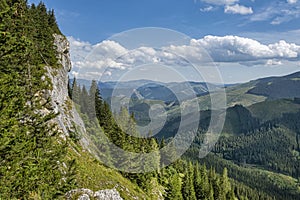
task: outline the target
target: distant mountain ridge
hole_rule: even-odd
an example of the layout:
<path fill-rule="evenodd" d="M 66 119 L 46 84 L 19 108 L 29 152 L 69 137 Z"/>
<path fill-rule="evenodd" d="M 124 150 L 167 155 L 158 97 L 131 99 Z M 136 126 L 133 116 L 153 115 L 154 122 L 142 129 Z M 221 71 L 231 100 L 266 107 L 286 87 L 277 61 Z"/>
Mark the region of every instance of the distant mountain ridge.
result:
<path fill-rule="evenodd" d="M 260 79 L 257 80 L 254 88 L 251 89 L 247 92 L 250 94 L 265 96 L 269 99 L 293 98 L 297 97 L 298 99 L 300 96 L 300 72 L 297 72 L 286 76 L 278 77 L 272 77 Z"/>
<path fill-rule="evenodd" d="M 117 81 L 99 82 L 98 85 L 100 89 L 102 97 L 105 99 L 109 99 L 114 96 L 125 96 L 128 98 L 132 98 L 152 100 L 158 100 L 162 101 L 166 103 L 172 102 L 176 102 L 180 100 L 185 100 L 197 97 L 208 94 L 209 90 L 213 91 L 222 86 L 201 82 L 196 82 L 192 81 L 186 82 L 172 82 L 166 83 L 155 81 L 142 79 L 140 80 L 136 80 L 120 82 Z M 88 88 L 91 82 L 83 79 L 77 80 L 80 85 L 84 85 Z"/>

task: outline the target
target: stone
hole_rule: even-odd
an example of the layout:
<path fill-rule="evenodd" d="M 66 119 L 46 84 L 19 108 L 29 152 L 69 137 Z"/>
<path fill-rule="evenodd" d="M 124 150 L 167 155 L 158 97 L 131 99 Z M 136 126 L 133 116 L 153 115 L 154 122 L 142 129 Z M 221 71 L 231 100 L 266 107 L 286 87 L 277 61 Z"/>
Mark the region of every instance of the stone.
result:
<path fill-rule="evenodd" d="M 62 137 L 65 138 L 69 136 L 69 131 L 75 132 L 80 135 L 85 133 L 85 127 L 83 122 L 68 95 L 68 73 L 72 69 L 70 58 L 69 50 L 70 46 L 68 41 L 65 36 L 54 34 L 54 44 L 56 48 L 58 61 L 61 66 L 57 68 L 46 65 L 47 75 L 50 79 L 52 86 L 52 90 L 46 92 L 45 96 L 49 96 L 51 99 L 51 110 L 58 114 L 54 120 L 53 120 L 58 126 L 59 131 L 62 132 Z"/>
<path fill-rule="evenodd" d="M 75 189 L 70 191 L 65 194 L 65 199 L 68 200 L 72 200 L 77 196 L 79 196 L 80 197 L 76 200 L 90 200 L 91 198 L 97 200 L 123 200 L 119 193 L 115 188 L 113 189 L 100 190 L 96 192 L 94 192 L 91 190 L 83 188 L 79 189 Z"/>
<path fill-rule="evenodd" d="M 94 198 L 97 200 L 123 200 L 123 197 L 122 199 L 119 193 L 116 189 L 107 189 L 105 190 L 101 190 L 94 193 Z"/>
<path fill-rule="evenodd" d="M 79 198 L 83 196 L 84 194 L 85 198 L 87 195 L 89 198 L 94 196 L 94 192 L 91 190 L 83 188 L 79 189 L 75 189 L 70 191 L 65 194 L 65 199 L 68 200 L 73 200 L 75 196 L 81 195 L 80 196 Z"/>
<path fill-rule="evenodd" d="M 79 200 L 90 200 L 90 197 L 86 194 L 81 195 L 78 199 Z"/>

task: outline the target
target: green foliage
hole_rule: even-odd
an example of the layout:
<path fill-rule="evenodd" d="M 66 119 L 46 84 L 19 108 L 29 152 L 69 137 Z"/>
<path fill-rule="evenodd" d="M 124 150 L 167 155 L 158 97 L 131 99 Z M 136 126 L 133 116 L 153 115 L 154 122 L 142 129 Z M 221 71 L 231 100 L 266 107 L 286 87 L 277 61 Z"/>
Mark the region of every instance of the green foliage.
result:
<path fill-rule="evenodd" d="M 251 111 L 252 115 L 258 118 L 263 122 L 265 122 L 280 118 L 285 114 L 290 113 L 297 113 L 300 109 L 300 105 L 296 100 L 288 99 L 280 99 L 278 100 L 270 101 L 266 101 L 259 103 L 253 105 L 248 108 Z"/>
<path fill-rule="evenodd" d="M 185 200 L 196 200 L 196 196 L 194 188 L 194 184 L 193 182 L 194 176 L 192 163 L 188 163 L 183 180 L 182 192 L 183 198 Z"/>
<path fill-rule="evenodd" d="M 47 81 L 42 81 L 42 77 L 45 73 L 44 65 L 50 65 L 57 66 L 56 53 L 53 44 L 54 39 L 52 34 L 55 32 L 45 20 L 49 20 L 49 16 L 45 7 L 41 4 L 35 8 L 31 8 L 26 5 L 26 1 L 22 0 L 13 1 L 5 0 L 0 3 L 1 10 L 0 15 L 0 86 L 1 90 L 0 99 L 0 180 L 1 184 L 0 191 L 0 198 L 7 199 L 20 198 L 25 199 L 36 197 L 47 199 L 57 198 L 62 195 L 71 188 L 75 183 L 74 177 L 75 165 L 73 161 L 65 162 L 65 158 L 67 141 L 62 140 L 56 126 L 50 122 L 56 115 L 51 112 L 44 112 L 45 108 L 50 108 L 50 100 L 45 97 L 45 91 L 52 87 Z M 52 27 L 57 26 L 53 22 Z"/>
<path fill-rule="evenodd" d="M 287 173 L 291 175 L 298 176 L 300 171 L 299 170 L 300 165 L 299 161 L 296 146 L 297 148 L 296 134 L 284 127 L 279 127 L 275 128 L 271 128 L 268 130 L 263 129 L 255 131 L 254 133 L 246 135 L 241 135 L 237 137 L 232 137 L 222 138 L 216 146 L 214 152 L 220 154 L 224 158 L 230 160 L 234 160 L 244 165 L 256 165 L 264 167 L 266 169 L 272 170 L 283 173 Z"/>
<path fill-rule="evenodd" d="M 163 193 L 165 199 L 214 199 L 214 195 L 218 195 L 232 200 L 235 196 L 233 192 L 225 169 L 222 177 L 214 173 L 213 177 L 209 176 L 205 167 L 196 164 L 195 166 L 190 162 L 188 163 L 182 160 L 178 160 L 170 166 L 160 169 L 160 165 L 163 165 L 167 161 L 161 161 L 161 157 L 172 160 L 176 153 L 175 147 L 173 152 L 166 152 L 162 151 L 160 155 L 157 150 L 162 148 L 166 145 L 164 138 L 158 146 L 158 141 L 153 138 L 147 138 L 141 137 L 141 133 L 137 132 L 135 121 L 133 114 L 129 114 L 128 110 L 124 107 L 117 113 L 112 114 L 109 105 L 102 99 L 99 88 L 97 86 L 94 80 L 88 93 L 85 88 L 78 90 L 82 92 L 78 96 L 86 96 L 79 102 L 79 110 L 84 111 L 81 116 L 84 119 L 89 137 L 97 147 L 97 157 L 105 163 L 109 162 L 113 164 L 117 161 L 118 166 L 123 166 L 127 169 L 138 169 L 135 163 L 135 156 L 119 155 L 121 157 L 116 157 L 115 150 L 106 143 L 111 142 L 118 146 L 126 151 L 141 153 L 157 152 L 152 158 L 144 161 L 144 171 L 153 170 L 152 172 L 137 174 L 120 172 L 122 175 L 130 180 L 137 185 L 152 199 L 156 199 L 160 193 Z M 89 114 L 89 107 L 93 106 L 91 101 L 87 102 L 83 99 L 93 99 L 97 120 L 90 118 L 94 115 Z M 109 138 L 108 142 L 103 138 Z M 232 198 L 229 198 L 230 194 Z"/>
<path fill-rule="evenodd" d="M 80 145 L 73 143 L 68 150 L 68 159 L 72 160 L 76 160 L 77 167 L 76 172 L 77 188 L 88 188 L 95 191 L 114 188 L 119 191 L 122 198 L 127 199 L 132 199 L 136 198 L 143 199 L 150 199 L 138 186 L 122 176 L 120 173 L 115 170 L 108 168 L 99 163 L 99 161 L 94 158 L 91 154 L 80 147 Z"/>

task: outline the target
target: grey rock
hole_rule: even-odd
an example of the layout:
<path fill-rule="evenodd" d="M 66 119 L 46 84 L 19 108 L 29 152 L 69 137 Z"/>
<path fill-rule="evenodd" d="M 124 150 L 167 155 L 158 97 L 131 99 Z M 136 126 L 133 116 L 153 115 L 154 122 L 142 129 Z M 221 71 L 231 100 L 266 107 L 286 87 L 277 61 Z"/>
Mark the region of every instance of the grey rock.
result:
<path fill-rule="evenodd" d="M 94 197 L 95 199 L 100 200 L 123 200 L 123 197 L 122 199 L 119 193 L 116 189 L 105 189 L 107 190 L 102 190 L 95 192 Z"/>
<path fill-rule="evenodd" d="M 70 45 L 68 41 L 64 36 L 56 34 L 54 34 L 54 45 L 56 46 L 57 56 L 58 59 L 60 63 L 64 68 L 64 70 L 69 72 L 71 69 L 72 68 L 70 58 Z"/>
<path fill-rule="evenodd" d="M 111 189 L 101 190 L 94 193 L 94 192 L 88 189 L 82 188 L 80 189 L 75 189 L 70 191 L 65 194 L 65 199 L 68 200 L 72 200 L 77 196 L 79 196 L 80 197 L 76 200 L 90 200 L 90 198 L 92 198 L 98 200 L 123 200 L 119 193 L 116 189 Z"/>
<path fill-rule="evenodd" d="M 90 200 L 90 197 L 86 194 L 81 195 L 78 199 L 79 200 Z"/>
<path fill-rule="evenodd" d="M 51 101 L 51 108 L 43 111 L 48 114 L 51 110 L 58 114 L 53 121 L 58 127 L 58 131 L 62 132 L 61 136 L 64 138 L 68 137 L 70 132 L 75 132 L 82 137 L 80 142 L 83 147 L 92 153 L 93 145 L 87 135 L 84 123 L 80 116 L 76 110 L 74 105 L 68 96 L 68 73 L 71 69 L 71 65 L 69 51 L 69 43 L 65 37 L 60 35 L 53 35 L 55 39 L 54 43 L 56 47 L 58 60 L 61 67 L 55 68 L 50 66 L 46 66 L 47 74 L 45 75 L 49 78 L 52 85 L 52 91 L 44 91 L 43 94 L 45 97 L 50 97 Z M 104 200 L 122 200 L 122 199 L 118 191 L 114 189 L 101 190 L 94 193 L 92 190 L 81 188 L 83 189 L 75 189 L 70 191 L 65 194 L 65 199 L 72 200 L 76 197 L 81 200 L 97 199 Z M 42 77 L 42 81 L 47 81 L 47 77 Z"/>
<path fill-rule="evenodd" d="M 70 131 L 75 132 L 79 134 L 85 133 L 85 127 L 83 122 L 75 108 L 72 102 L 68 96 L 68 73 L 71 69 L 71 64 L 69 50 L 70 46 L 68 41 L 63 35 L 54 34 L 54 45 L 56 46 L 58 62 L 62 66 L 57 68 L 46 65 L 47 75 L 52 85 L 52 90 L 45 92 L 44 97 L 51 97 L 51 110 L 58 114 L 56 118 L 52 121 L 58 125 L 58 130 L 63 133 L 61 137 L 65 138 L 69 136 Z M 46 77 L 43 77 L 42 80 L 46 81 Z"/>
<path fill-rule="evenodd" d="M 91 190 L 83 188 L 79 189 L 75 189 L 70 191 L 65 194 L 65 199 L 68 200 L 72 200 L 76 197 L 75 196 L 81 195 L 80 197 L 84 195 L 89 197 L 89 198 L 94 196 L 94 192 Z"/>

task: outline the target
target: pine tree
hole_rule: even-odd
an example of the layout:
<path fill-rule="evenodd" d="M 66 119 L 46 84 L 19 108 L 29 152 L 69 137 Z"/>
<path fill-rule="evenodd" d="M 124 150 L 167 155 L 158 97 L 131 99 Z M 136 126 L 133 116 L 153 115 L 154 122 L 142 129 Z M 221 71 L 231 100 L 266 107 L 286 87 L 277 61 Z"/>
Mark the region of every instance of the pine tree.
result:
<path fill-rule="evenodd" d="M 74 103 L 79 104 L 80 102 L 81 89 L 77 82 L 76 76 L 75 78 L 74 76 L 73 82 L 71 88 L 71 97 Z"/>
<path fill-rule="evenodd" d="M 50 122 L 56 115 L 53 113 L 44 113 L 43 110 L 50 106 L 50 99 L 44 99 L 43 91 L 51 89 L 51 86 L 48 81 L 41 81 L 43 76 L 46 74 L 44 67 L 46 63 L 39 53 L 40 49 L 37 47 L 41 44 L 48 44 L 48 58 L 52 57 L 54 66 L 57 64 L 53 42 L 52 32 L 49 28 L 47 35 L 51 35 L 51 38 L 40 38 L 40 40 L 34 40 L 34 33 L 44 31 L 34 26 L 41 22 L 39 16 L 34 14 L 27 6 L 27 2 L 23 0 L 19 0 L 11 1 L 5 0 L 0 2 L 0 74 L 0 155 L 1 159 L 0 164 L 0 199 L 28 199 L 33 195 L 46 199 L 54 199 L 61 195 L 71 188 L 74 183 L 74 162 L 71 162 L 66 166 L 62 164 L 65 159 L 67 141 L 62 141 L 56 126 Z M 44 24 L 44 28 L 47 28 L 47 24 Z"/>
<path fill-rule="evenodd" d="M 194 168 L 194 186 L 196 197 L 197 199 L 201 199 L 203 196 L 201 195 L 202 191 L 202 183 L 200 170 L 198 162 L 196 162 L 196 164 Z"/>
<path fill-rule="evenodd" d="M 83 85 L 82 90 L 80 94 L 79 101 L 81 113 L 87 114 L 88 109 L 89 105 L 88 102 L 89 104 L 89 96 L 86 88 L 85 85 Z"/>
<path fill-rule="evenodd" d="M 201 180 L 201 184 L 200 184 L 201 186 L 200 193 L 196 195 L 200 198 L 198 199 L 210 199 L 211 194 L 213 194 L 213 190 L 210 186 L 212 185 L 210 185 L 207 173 L 206 167 L 205 165 L 202 167 L 200 167 Z"/>
<path fill-rule="evenodd" d="M 189 162 L 187 166 L 187 167 L 183 181 L 182 191 L 183 199 L 186 200 L 196 200 L 196 196 L 194 188 L 193 179 L 193 167 L 191 162 Z"/>
<path fill-rule="evenodd" d="M 98 86 L 96 81 L 94 80 L 92 80 L 91 86 L 89 90 L 88 105 L 87 109 L 87 113 L 90 119 L 92 119 L 96 118 L 95 103 L 95 94 L 96 96 Z"/>
<path fill-rule="evenodd" d="M 220 182 L 222 183 L 220 183 L 221 191 L 222 199 L 226 199 L 229 198 L 231 189 L 230 182 L 228 176 L 227 168 L 224 168 L 221 178 Z"/>
<path fill-rule="evenodd" d="M 167 177 L 167 185 L 166 183 L 167 193 L 165 199 L 169 200 L 173 200 L 174 199 L 179 200 L 183 199 L 181 191 L 182 189 L 182 181 L 180 176 L 176 169 L 175 169 L 172 167 L 168 167 L 166 170 L 168 171 L 166 175 Z"/>

